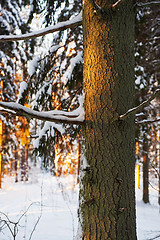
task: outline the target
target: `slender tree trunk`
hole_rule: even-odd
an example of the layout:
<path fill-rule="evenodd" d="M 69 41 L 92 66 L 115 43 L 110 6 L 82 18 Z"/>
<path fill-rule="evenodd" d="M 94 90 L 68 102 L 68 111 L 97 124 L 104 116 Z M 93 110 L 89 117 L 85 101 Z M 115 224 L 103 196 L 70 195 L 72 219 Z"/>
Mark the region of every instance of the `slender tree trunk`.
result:
<path fill-rule="evenodd" d="M 158 159 L 159 173 L 158 177 L 159 179 L 159 191 L 158 202 L 160 206 L 160 131 L 158 128 L 158 134 L 157 132 L 158 136 L 157 139 L 158 145 L 157 143 L 158 147 L 157 152 L 158 158 L 157 161 Z"/>
<path fill-rule="evenodd" d="M 14 167 L 15 173 L 15 182 L 18 182 L 18 171 L 17 167 L 18 163 L 18 155 L 17 146 L 15 146 L 15 155 L 14 153 L 15 159 Z"/>
<path fill-rule="evenodd" d="M 2 187 L 2 153 L 0 149 L 0 190 Z"/>
<path fill-rule="evenodd" d="M 81 132 L 80 135 L 78 137 L 78 142 L 77 140 L 78 148 L 78 163 L 77 176 L 77 183 L 79 183 L 80 171 L 80 166 L 81 152 Z"/>
<path fill-rule="evenodd" d="M 148 150 L 148 146 L 147 131 L 148 133 L 147 128 L 143 138 L 144 139 L 143 142 L 143 199 L 144 203 L 149 203 L 149 165 Z"/>
<path fill-rule="evenodd" d="M 118 115 L 124 113 L 130 108 L 134 106 L 134 10 L 132 1 L 123 1 L 115 11 L 107 10 L 108 6 L 113 1 L 101 0 L 95 2 L 105 9 L 107 13 L 97 15 L 90 0 L 84 0 L 83 24 L 84 32 L 84 84 L 85 98 L 86 126 L 84 130 L 85 140 L 85 167 L 82 171 L 81 187 L 80 192 L 80 210 L 82 230 L 82 239 L 87 240 L 136 240 L 135 199 L 135 178 L 134 174 L 135 170 L 134 144 L 134 115 L 122 121 L 118 121 Z"/>

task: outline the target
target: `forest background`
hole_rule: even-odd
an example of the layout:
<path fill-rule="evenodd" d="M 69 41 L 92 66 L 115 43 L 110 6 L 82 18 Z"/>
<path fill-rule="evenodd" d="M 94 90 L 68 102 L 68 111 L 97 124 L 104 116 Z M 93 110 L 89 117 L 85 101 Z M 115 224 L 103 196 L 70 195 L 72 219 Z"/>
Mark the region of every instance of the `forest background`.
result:
<path fill-rule="evenodd" d="M 37 38 L 30 39 L 19 41 L 0 42 L 0 71 L 1 101 L 15 102 L 39 111 L 62 110 L 70 112 L 80 107 L 83 103 L 83 45 L 82 26 L 77 26 L 67 30 Z M 0 142 L 1 150 L 0 154 L 1 164 L 1 178 L 7 174 L 15 174 L 15 181 L 27 181 L 29 177 L 29 172 L 31 167 L 36 165 L 38 157 L 41 161 L 41 167 L 46 170 L 57 176 L 72 174 L 76 175 L 78 181 L 81 150 L 81 127 L 78 125 L 60 124 L 47 121 L 34 120 L 15 116 L 13 110 L 9 115 L 3 107 L 1 111 L 0 134 Z M 143 202 L 149 203 L 149 184 L 160 191 L 160 151 L 159 138 L 160 134 L 159 129 L 159 97 L 155 93 L 159 88 L 159 52 L 160 40 L 159 17 L 160 9 L 159 4 L 155 1 L 144 1 L 135 5 L 136 16 L 135 65 L 136 106 L 154 96 L 155 98 L 146 105 L 136 114 L 136 162 L 138 166 L 143 167 Z M 51 1 L 20 1 L 2 1 L 0 4 L 0 35 L 21 34 L 27 34 L 37 28 L 45 27 L 72 19 L 80 13 L 82 6 L 81 1 L 54 1 L 54 5 Z M 159 180 L 158 185 L 148 179 L 150 174 Z M 160 196 L 158 200 L 160 205 Z"/>

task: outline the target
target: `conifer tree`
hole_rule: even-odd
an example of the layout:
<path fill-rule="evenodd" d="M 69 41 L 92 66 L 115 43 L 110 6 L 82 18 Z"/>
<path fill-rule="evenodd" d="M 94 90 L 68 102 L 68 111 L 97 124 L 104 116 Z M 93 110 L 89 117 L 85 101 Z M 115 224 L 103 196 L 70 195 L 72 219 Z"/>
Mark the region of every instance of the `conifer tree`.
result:
<path fill-rule="evenodd" d="M 20 83 L 20 82 L 25 81 L 28 74 L 27 71 L 27 60 L 31 55 L 31 50 L 32 41 L 27 42 L 18 42 L 10 41 L 8 42 L 0 42 L 0 80 L 1 92 L 0 101 L 17 101 Z M 26 20 L 21 13 L 24 6 L 21 1 L 17 0 L 10 1 L 0 1 L 0 35 L 7 35 L 21 33 L 25 33 L 29 31 L 29 28 L 25 22 Z M 20 143 L 20 139 L 17 135 L 18 129 L 15 128 L 18 120 L 19 119 L 7 114 L 3 110 L 1 117 L 3 124 L 2 148 L 3 156 L 3 162 L 15 159 L 15 153 L 17 147 Z"/>
<path fill-rule="evenodd" d="M 160 82 L 159 81 L 160 71 L 159 64 L 159 51 L 160 39 L 159 22 L 158 18 L 160 11 L 159 6 L 153 3 L 148 5 L 148 1 L 143 1 L 143 7 L 137 9 L 136 37 L 136 57 L 135 55 L 136 63 L 136 93 L 136 103 L 144 101 L 148 98 L 148 95 L 152 94 L 159 86 Z M 137 140 L 139 144 L 141 151 L 139 154 L 143 162 L 143 199 L 145 203 L 149 202 L 149 190 L 148 192 L 149 184 L 149 167 L 157 168 L 157 159 L 156 154 L 157 148 L 157 144 L 153 137 L 155 135 L 154 132 L 158 132 L 158 124 L 156 120 L 159 116 L 159 99 L 157 96 L 156 100 L 151 103 L 139 112 L 142 114 L 138 114 L 137 121 L 142 123 L 137 125 Z M 151 122 L 142 121 L 147 118 Z M 155 149 L 154 154 L 153 149 Z"/>

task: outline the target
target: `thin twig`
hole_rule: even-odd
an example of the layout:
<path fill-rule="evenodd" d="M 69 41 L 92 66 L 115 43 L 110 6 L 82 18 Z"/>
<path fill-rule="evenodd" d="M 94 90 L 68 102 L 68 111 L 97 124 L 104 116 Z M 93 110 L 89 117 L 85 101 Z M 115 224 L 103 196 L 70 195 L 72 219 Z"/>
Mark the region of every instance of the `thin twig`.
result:
<path fill-rule="evenodd" d="M 43 202 L 43 183 L 42 181 L 41 188 L 41 203 L 40 207 L 41 211 L 40 209 L 40 214 L 36 222 L 30 235 L 29 240 L 31 240 L 33 233 L 34 233 L 37 226 L 42 216 L 42 212 Z"/>
<path fill-rule="evenodd" d="M 160 238 L 160 235 L 157 236 L 146 240 L 154 240 L 158 238 Z"/>
<path fill-rule="evenodd" d="M 118 0 L 117 2 L 112 5 L 112 9 L 115 10 L 116 8 L 117 7 L 121 4 L 123 0 Z"/>
<path fill-rule="evenodd" d="M 150 1 L 152 2 L 142 3 L 138 3 L 136 4 L 138 8 L 139 7 L 148 7 L 160 5 L 160 2 L 158 1 Z"/>
<path fill-rule="evenodd" d="M 103 11 L 104 13 L 104 9 L 101 8 L 95 1 L 96 0 L 89 0 L 92 5 L 93 9 L 94 7 L 94 12 L 98 14 L 96 15 L 100 15 Z"/>
<path fill-rule="evenodd" d="M 157 174 L 157 176 L 160 176 L 158 171 L 153 165 L 152 163 L 151 165 L 153 169 L 154 169 Z"/>
<path fill-rule="evenodd" d="M 156 189 L 149 181 L 148 183 L 154 190 L 159 191 L 159 189 Z"/>
<path fill-rule="evenodd" d="M 131 114 L 135 113 L 140 109 L 145 106 L 149 103 L 155 98 L 157 97 L 160 92 L 160 89 L 157 89 L 147 100 L 143 102 L 139 105 L 138 106 L 128 110 L 125 114 L 119 116 L 119 120 L 123 120 Z"/>
<path fill-rule="evenodd" d="M 160 120 L 160 118 L 158 118 L 153 120 L 149 120 L 145 119 L 147 120 L 137 121 L 135 122 L 137 125 L 145 123 L 143 124 L 151 124 L 157 122 L 159 122 Z"/>
<path fill-rule="evenodd" d="M 36 203 L 37 202 L 33 202 L 33 204 L 32 202 L 19 218 L 16 222 L 11 221 L 8 216 L 8 215 L 2 212 L 0 212 L 0 214 L 6 217 L 6 221 L 5 219 L 0 219 L 1 222 L 5 222 L 4 223 L 8 228 L 10 232 L 13 237 L 14 240 L 15 240 L 18 233 L 18 226 L 20 226 L 19 224 L 21 220 L 28 211 L 30 207 Z M 12 231 L 12 228 L 10 226 L 10 224 L 13 224 L 14 226 Z M 36 227 L 38 223 L 40 219 L 39 218 L 36 224 Z M 31 240 L 31 238 L 28 239 Z M 35 225 L 34 228 L 35 230 Z"/>
<path fill-rule="evenodd" d="M 61 187 L 61 191 L 63 199 L 65 202 L 68 208 L 71 215 L 72 221 L 73 236 L 73 240 L 75 236 L 74 235 L 74 231 L 75 233 L 74 228 L 74 216 L 68 203 L 66 199 L 65 198 L 64 189 L 63 188 L 63 184 L 62 183 L 58 181 L 58 178 L 56 178 L 58 182 L 59 184 L 60 189 Z"/>

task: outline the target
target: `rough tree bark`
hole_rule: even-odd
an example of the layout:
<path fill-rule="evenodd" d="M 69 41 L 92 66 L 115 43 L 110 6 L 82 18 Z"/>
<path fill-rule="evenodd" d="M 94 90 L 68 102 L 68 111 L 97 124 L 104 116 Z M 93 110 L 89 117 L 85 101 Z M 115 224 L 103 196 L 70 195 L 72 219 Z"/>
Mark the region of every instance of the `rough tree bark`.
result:
<path fill-rule="evenodd" d="M 85 98 L 86 126 L 84 130 L 85 146 L 85 157 L 88 165 L 82 170 L 82 174 L 80 194 L 80 211 L 83 236 L 82 239 L 89 240 L 136 240 L 135 201 L 135 182 L 134 172 L 135 168 L 134 149 L 134 116 L 132 115 L 123 120 L 118 120 L 118 116 L 124 113 L 130 108 L 134 106 L 134 12 L 133 1 L 119 1 L 118 7 L 114 9 L 109 6 L 116 1 L 102 0 L 93 1 L 91 0 L 84 0 L 83 22 L 84 36 L 84 84 Z"/>

